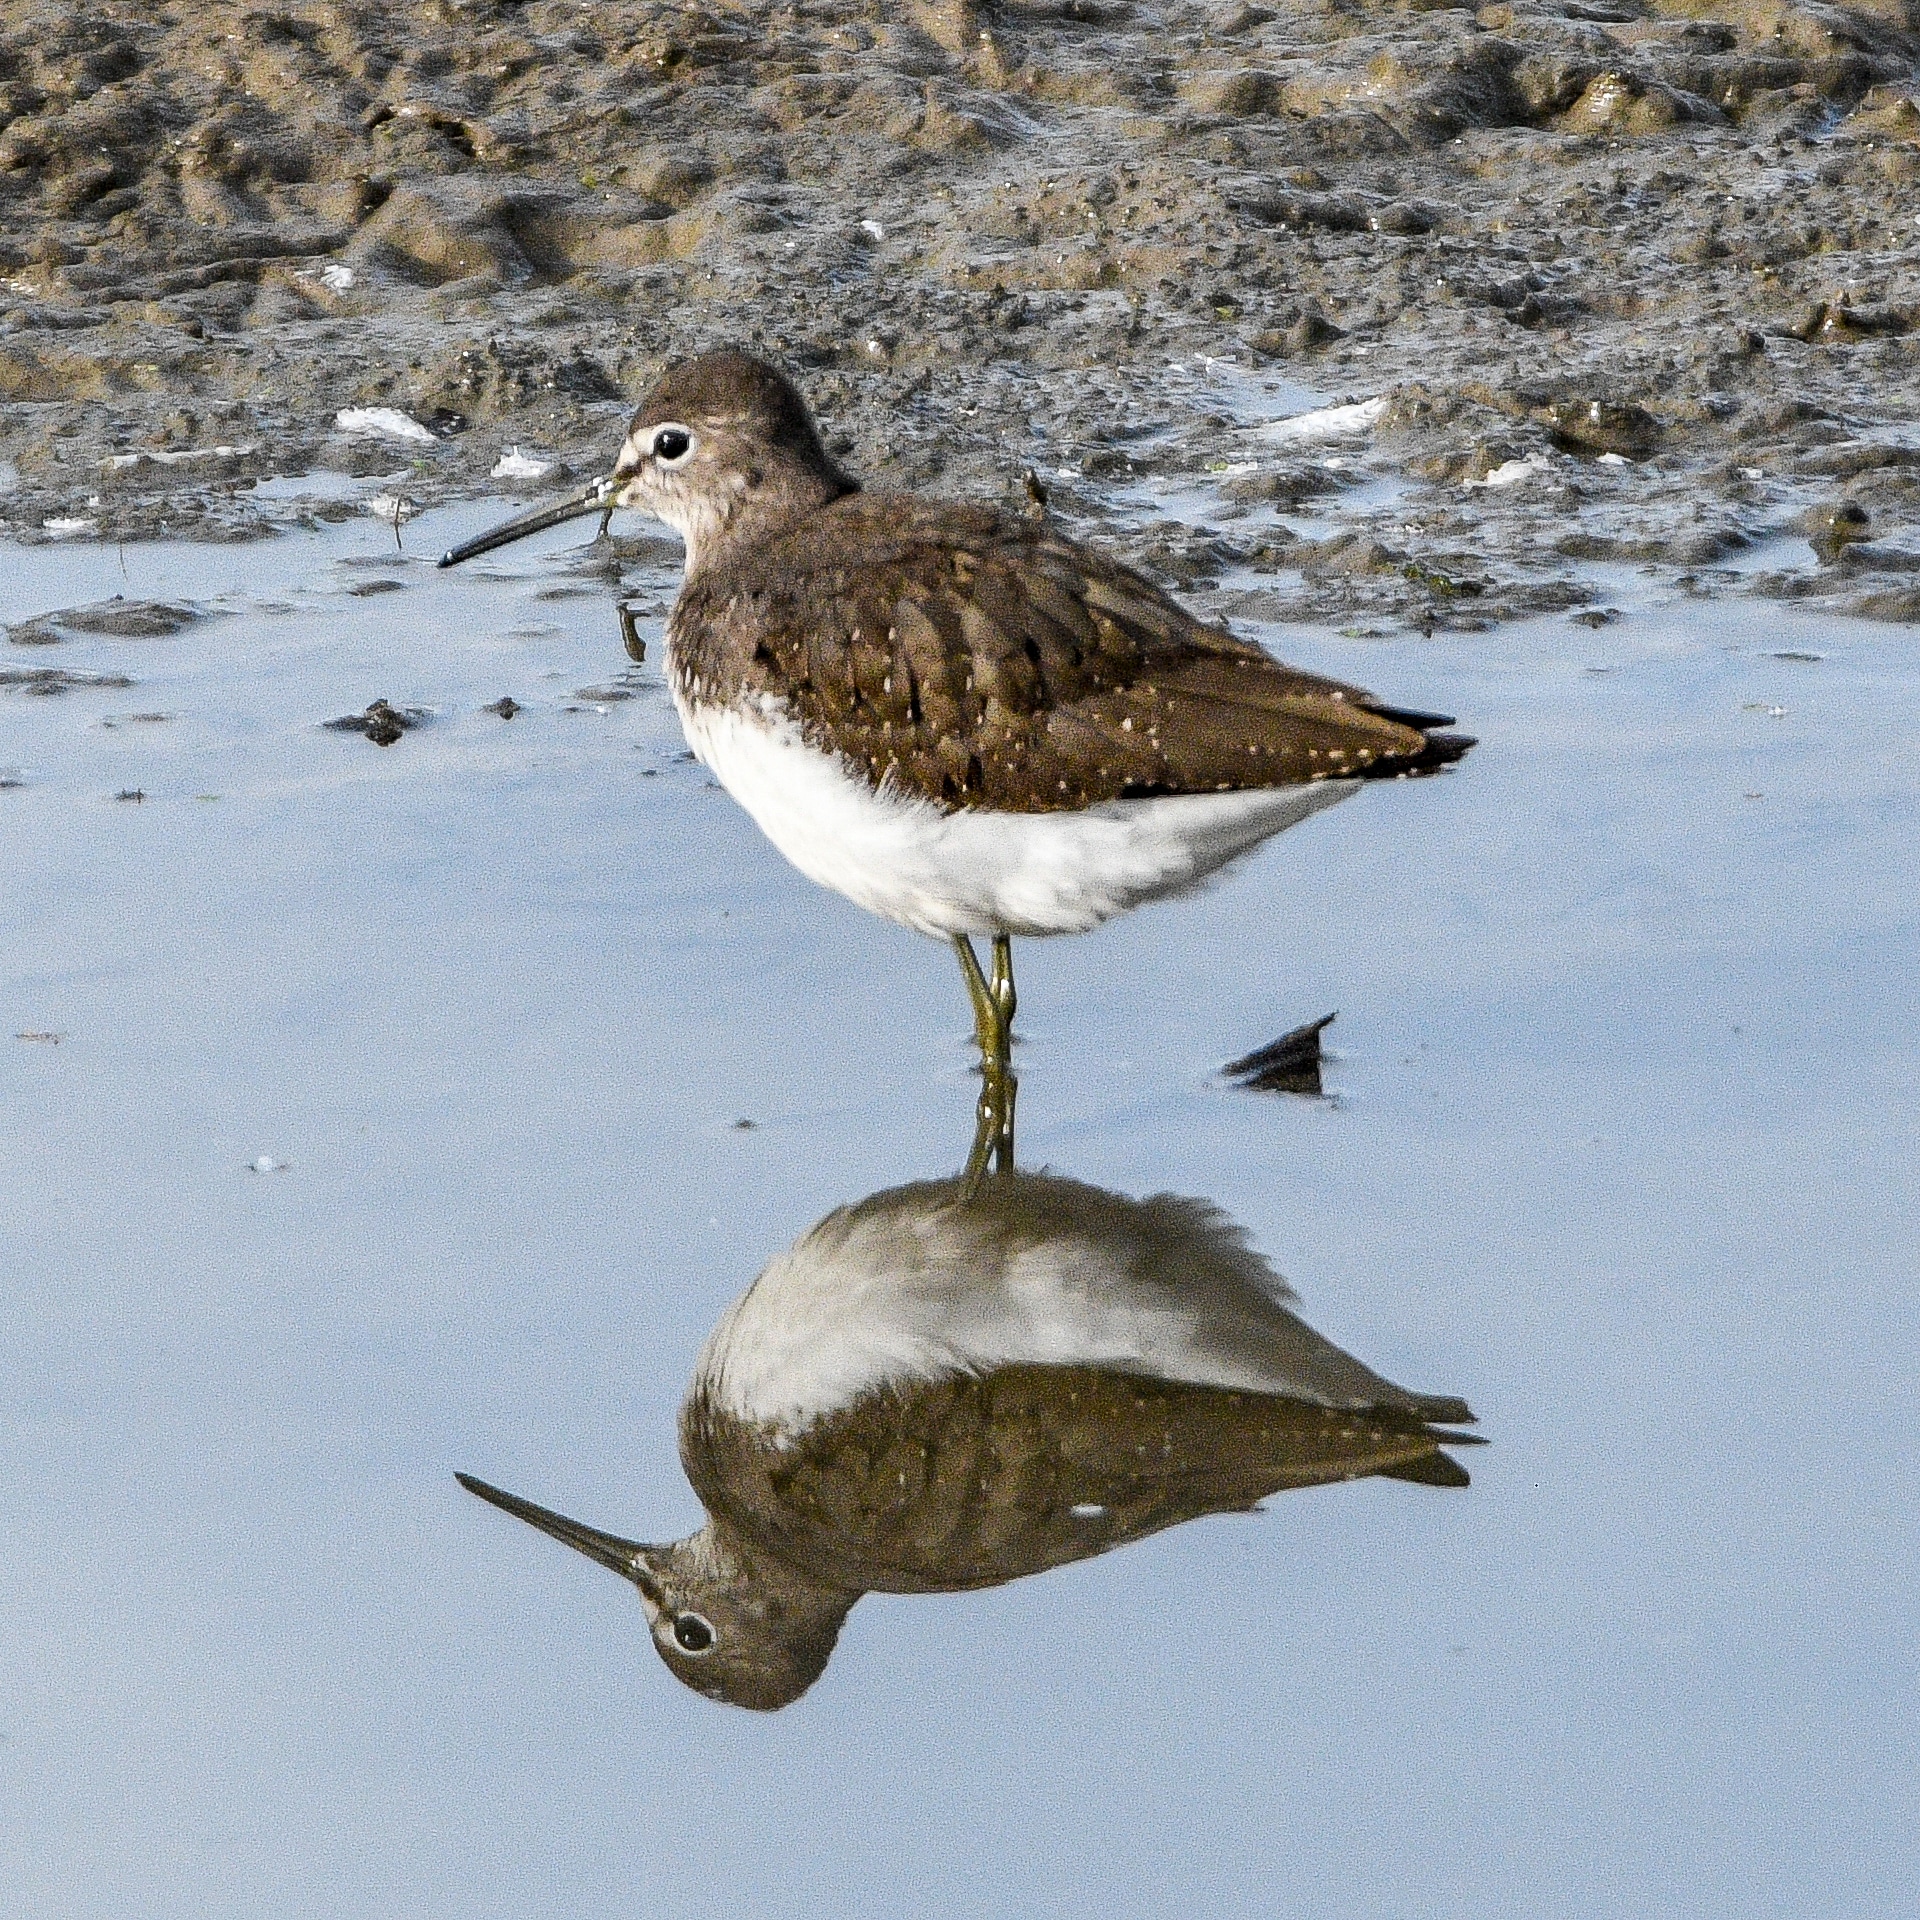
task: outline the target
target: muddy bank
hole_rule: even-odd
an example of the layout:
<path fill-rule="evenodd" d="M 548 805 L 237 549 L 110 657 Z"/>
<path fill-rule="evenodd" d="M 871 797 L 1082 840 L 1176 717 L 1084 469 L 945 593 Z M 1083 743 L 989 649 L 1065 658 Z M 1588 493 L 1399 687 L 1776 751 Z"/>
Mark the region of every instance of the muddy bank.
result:
<path fill-rule="evenodd" d="M 317 514 L 408 511 L 461 493 L 537 493 L 607 459 L 623 412 L 665 358 L 726 340 L 759 345 L 799 374 L 849 462 L 874 481 L 1016 500 L 1032 466 L 1068 520 L 1124 539 L 1167 580 L 1244 612 L 1435 626 L 1601 602 L 1609 565 L 1910 621 L 1920 610 L 1920 5 L 1668 0 L 1447 8 L 1149 4 L 569 6 L 421 7 L 216 5 L 130 17 L 45 3 L 0 6 L 0 529 L 16 540 L 246 535 Z M 266 485 L 310 473 L 364 481 Z"/>

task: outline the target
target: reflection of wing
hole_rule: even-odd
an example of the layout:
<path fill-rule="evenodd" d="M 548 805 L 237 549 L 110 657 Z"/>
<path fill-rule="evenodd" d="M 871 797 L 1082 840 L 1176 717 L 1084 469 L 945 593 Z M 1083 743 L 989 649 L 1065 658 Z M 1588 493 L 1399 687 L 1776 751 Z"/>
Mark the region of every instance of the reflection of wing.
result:
<path fill-rule="evenodd" d="M 1467 1475 L 1439 1447 L 1453 1440 L 1399 1407 L 1347 1411 L 1236 1390 L 1076 1367 L 1019 1365 L 874 1390 L 783 1441 L 696 1398 L 683 1414 L 683 1455 L 702 1501 L 739 1532 L 820 1582 L 851 1589 L 933 1592 L 994 1584 L 1096 1554 L 1205 1513 L 1246 1510 L 1276 1491 L 1375 1474 L 1465 1486 Z"/>
<path fill-rule="evenodd" d="M 701 1356 L 693 1392 L 732 1417 L 791 1434 L 874 1388 L 986 1373 L 1005 1366 L 1085 1368 L 1292 1398 L 1335 1408 L 1387 1408 L 1441 1422 L 1470 1417 L 1458 1401 L 1427 1400 L 1395 1387 L 1317 1335 L 1284 1305 L 1289 1290 L 1232 1222 L 1207 1202 L 1164 1195 L 1141 1202 L 1054 1176 L 1007 1174 L 985 1182 L 970 1199 L 959 1181 L 931 1182 L 895 1189 L 834 1213 L 773 1262 L 716 1327 Z"/>

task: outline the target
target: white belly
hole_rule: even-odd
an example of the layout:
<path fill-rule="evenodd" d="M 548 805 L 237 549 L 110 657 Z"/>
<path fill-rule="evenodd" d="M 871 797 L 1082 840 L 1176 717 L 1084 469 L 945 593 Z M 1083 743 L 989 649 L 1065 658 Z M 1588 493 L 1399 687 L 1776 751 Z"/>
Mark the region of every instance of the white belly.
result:
<path fill-rule="evenodd" d="M 770 699 L 752 714 L 680 701 L 680 714 L 690 747 L 799 871 L 879 915 L 929 935 L 1047 935 L 1086 931 L 1139 903 L 1189 889 L 1275 833 L 1350 795 L 1361 783 L 1351 780 L 1226 793 L 1109 801 L 1085 810 L 1030 814 L 977 810 L 946 813 L 928 801 L 873 788 L 835 757 L 807 745 L 798 726 Z"/>

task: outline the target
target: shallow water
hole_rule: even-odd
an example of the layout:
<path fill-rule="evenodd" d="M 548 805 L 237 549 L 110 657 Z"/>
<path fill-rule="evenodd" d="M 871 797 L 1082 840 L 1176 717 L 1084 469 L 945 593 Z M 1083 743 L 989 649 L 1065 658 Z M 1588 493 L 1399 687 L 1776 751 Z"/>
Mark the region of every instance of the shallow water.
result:
<path fill-rule="evenodd" d="M 863 1599 L 813 1691 L 771 1719 L 717 1706 L 676 1685 L 650 1651 L 632 1590 L 458 1490 L 458 1467 L 635 1539 L 670 1540 L 701 1520 L 675 1458 L 674 1414 L 708 1329 L 766 1262 L 837 1205 L 959 1167 L 973 1098 L 966 1008 L 949 956 L 809 888 L 684 754 L 654 663 L 630 671 L 612 611 L 616 584 L 561 533 L 450 576 L 424 558 L 490 520 L 483 506 L 389 530 L 368 519 L 262 546 L 9 552 L 8 622 L 120 593 L 211 610 L 175 636 L 6 648 L 4 665 L 130 676 L 134 686 L 0 692 L 4 916 L 4 1423 L 0 1875 L 33 1914 L 520 1914 L 638 1903 L 677 1913 L 1885 1914 L 1905 1911 L 1914 1879 L 1914 1520 L 1915 790 L 1920 711 L 1902 630 L 1605 589 L 1624 614 L 1597 632 L 1557 619 L 1426 641 L 1264 630 L 1287 657 L 1459 715 L 1483 744 L 1451 777 L 1372 790 L 1280 840 L 1200 898 L 1150 909 L 1090 939 L 1021 945 L 1021 1161 L 1115 1193 L 1204 1198 L 1248 1232 L 1323 1337 L 1403 1387 L 1465 1397 L 1482 1423 L 1465 1491 L 1369 1481 L 1277 1495 L 1262 1516 L 1206 1519 L 986 1592 Z M 1337 1006 L 1323 1102 L 1231 1092 L 1218 1064 Z M 380 696 L 433 715 L 388 749 L 320 726 Z M 657 607 L 672 577 L 630 571 L 628 594 Z"/>

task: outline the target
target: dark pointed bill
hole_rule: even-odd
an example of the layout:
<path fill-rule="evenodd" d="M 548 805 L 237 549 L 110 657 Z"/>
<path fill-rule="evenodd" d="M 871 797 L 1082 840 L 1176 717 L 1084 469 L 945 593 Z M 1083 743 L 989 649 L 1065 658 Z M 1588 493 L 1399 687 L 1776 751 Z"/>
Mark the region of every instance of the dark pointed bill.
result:
<path fill-rule="evenodd" d="M 522 514 L 442 554 L 437 566 L 446 568 L 577 517 L 610 508 L 617 482 L 610 476 L 599 479 L 579 493 L 554 504 Z"/>
<path fill-rule="evenodd" d="M 645 1545 L 597 1530 L 458 1471 L 454 1477 L 466 1490 L 522 1520 L 647 1589 L 652 1579 L 644 1564 Z"/>

